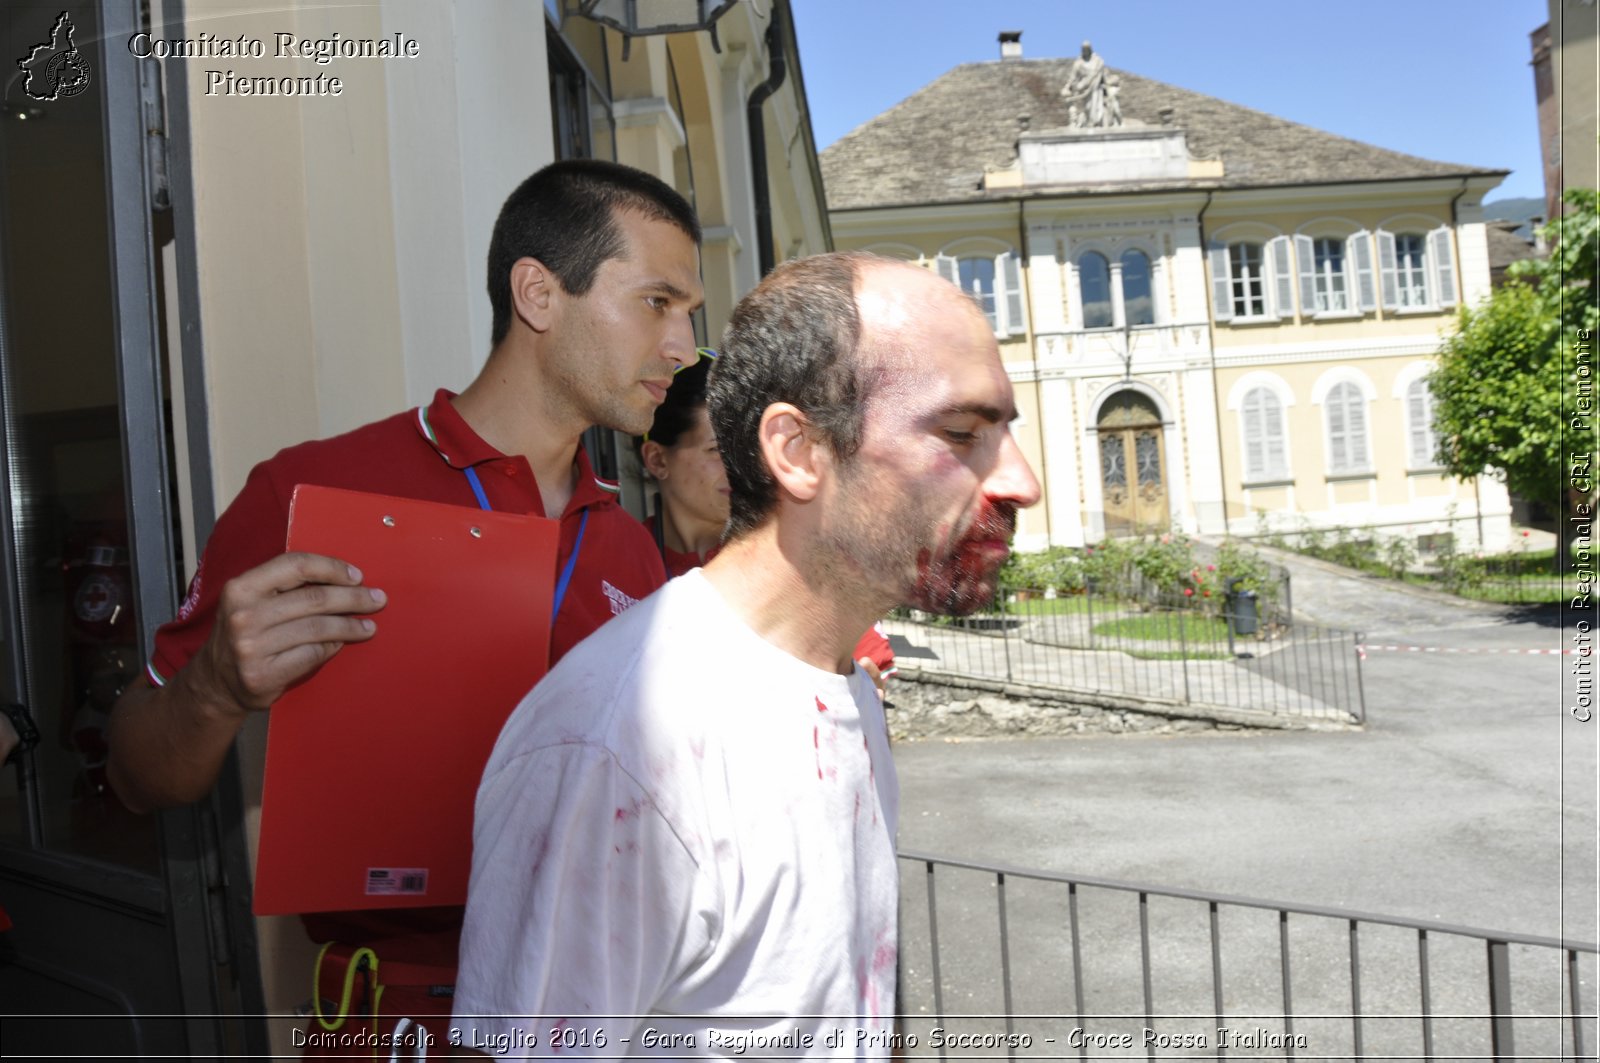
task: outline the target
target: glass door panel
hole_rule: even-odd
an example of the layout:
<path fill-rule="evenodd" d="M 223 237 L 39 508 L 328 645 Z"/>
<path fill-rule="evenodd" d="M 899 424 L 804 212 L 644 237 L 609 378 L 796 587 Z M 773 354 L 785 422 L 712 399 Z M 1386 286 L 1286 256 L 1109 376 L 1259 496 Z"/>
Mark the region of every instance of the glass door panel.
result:
<path fill-rule="evenodd" d="M 93 89 L 47 101 L 32 97 L 42 78 L 6 80 L 0 136 L 0 348 L 4 353 L 3 391 L 10 565 L 5 575 L 10 609 L 19 634 L 4 645 L 6 696 L 28 706 L 44 738 L 32 757 L 32 784 L 43 833 L 33 844 L 151 872 L 159 870 L 157 820 L 128 814 L 104 786 L 104 730 L 107 710 L 125 685 L 136 680 L 142 665 L 135 620 L 118 381 L 118 341 L 102 93 Z M 19 56 L 35 44 L 50 44 L 60 8 L 19 2 L 3 8 L 5 42 Z M 26 821 L 14 771 L 0 786 L 0 831 L 17 840 Z M 73 42 L 88 56 L 100 32 L 94 8 L 73 9 Z"/>

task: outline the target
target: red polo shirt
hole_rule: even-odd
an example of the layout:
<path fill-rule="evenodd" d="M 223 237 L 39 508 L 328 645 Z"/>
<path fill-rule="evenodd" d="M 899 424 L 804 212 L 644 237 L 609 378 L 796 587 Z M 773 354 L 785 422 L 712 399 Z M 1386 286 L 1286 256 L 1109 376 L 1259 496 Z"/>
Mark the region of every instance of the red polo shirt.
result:
<path fill-rule="evenodd" d="M 452 393 L 440 389 L 432 403 L 335 437 L 289 447 L 253 469 L 244 488 L 216 523 L 178 616 L 158 630 L 147 671 L 150 682 L 161 686 L 194 656 L 211 632 L 222 584 L 284 552 L 289 504 L 295 486 L 304 483 L 479 507 L 464 469 L 474 467 L 493 510 L 543 515 L 542 499 L 527 460 L 502 454 L 476 434 L 451 404 Z M 583 513 L 590 514 L 573 574 L 551 634 L 550 664 L 613 616 L 666 582 L 661 560 L 650 535 L 617 503 L 618 486 L 598 479 L 581 447 L 576 458 L 578 478 L 572 498 L 562 516 L 559 552 L 552 571 L 527 575 L 554 582 L 574 549 Z M 386 956 L 453 965 L 462 909 L 456 906 L 303 916 L 313 939 L 386 945 Z"/>
<path fill-rule="evenodd" d="M 284 552 L 289 504 L 295 486 L 304 483 L 479 507 L 464 469 L 474 467 L 493 510 L 543 515 L 542 499 L 526 459 L 502 454 L 479 437 L 453 408 L 450 391 L 439 390 L 432 403 L 335 437 L 287 448 L 253 469 L 243 490 L 217 521 L 178 616 L 158 630 L 147 677 L 161 686 L 194 656 L 211 632 L 222 584 Z M 574 549 L 583 513 L 590 514 L 573 575 L 551 634 L 551 665 L 614 614 L 663 585 L 666 576 L 651 536 L 617 503 L 617 486 L 597 478 L 580 447 L 576 460 L 578 478 L 572 499 L 563 514 L 556 570 L 536 575 L 552 583 Z"/>

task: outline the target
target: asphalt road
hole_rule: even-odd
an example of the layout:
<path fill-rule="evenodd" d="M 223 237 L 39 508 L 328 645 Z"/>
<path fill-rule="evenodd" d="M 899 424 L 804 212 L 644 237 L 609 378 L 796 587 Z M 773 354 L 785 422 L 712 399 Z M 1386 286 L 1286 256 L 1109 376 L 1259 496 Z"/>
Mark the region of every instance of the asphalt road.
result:
<path fill-rule="evenodd" d="M 900 848 L 966 859 L 1136 882 L 1588 942 L 1597 941 L 1597 729 L 1569 717 L 1576 657 L 1526 651 L 1571 648 L 1579 615 L 1461 604 L 1442 596 L 1393 589 L 1318 563 L 1294 562 L 1296 614 L 1363 630 L 1371 647 L 1363 669 L 1369 725 L 1354 733 L 1289 732 L 901 742 L 894 751 L 902 789 Z M 995 889 L 989 877 L 946 873 L 939 895 L 945 1012 L 1004 1013 Z M 1013 878 L 1008 903 L 1014 1014 L 1073 1011 L 1065 901 Z M 1117 906 L 1084 893 L 1080 903 L 1106 908 L 1098 926 L 1084 922 L 1085 952 L 1099 948 L 1098 980 L 1085 972 L 1089 1012 L 1141 1013 L 1137 904 Z M 1157 1009 L 1208 1015 L 1215 1010 L 1203 914 L 1197 940 L 1191 919 L 1151 906 Z M 1225 1014 L 1282 1012 L 1271 928 L 1247 927 L 1242 916 L 1227 929 Z M 1362 989 L 1364 1011 L 1417 1011 L 1414 936 L 1367 944 L 1363 968 L 1393 963 L 1393 974 L 1372 971 Z M 908 865 L 904 892 L 906 1003 L 912 1013 L 932 1011 L 924 875 Z M 1350 1010 L 1348 960 L 1342 940 L 1297 964 L 1295 1013 L 1316 1002 L 1338 1015 Z M 1448 996 L 1463 1014 L 1487 1011 L 1480 946 L 1447 973 L 1444 954 L 1434 974 L 1435 1006 Z M 1330 1058 L 1353 1051 L 1349 1020 L 1331 1020 L 1320 1036 Z M 1523 996 L 1516 1009 L 1559 1011 L 1558 980 Z M 1538 1020 L 1518 1024 L 1524 1045 L 1557 1043 Z M 1393 1033 L 1395 1052 L 1417 1054 L 1410 1021 Z M 1585 959 L 1582 993 L 1595 1006 L 1594 961 Z M 1478 1033 L 1463 1031 L 1461 1053 L 1482 1050 Z M 1382 646 L 1434 647 L 1432 652 L 1375 648 Z M 1381 1022 L 1365 1036 L 1382 1041 Z M 1524 960 L 1524 975 L 1543 961 Z"/>

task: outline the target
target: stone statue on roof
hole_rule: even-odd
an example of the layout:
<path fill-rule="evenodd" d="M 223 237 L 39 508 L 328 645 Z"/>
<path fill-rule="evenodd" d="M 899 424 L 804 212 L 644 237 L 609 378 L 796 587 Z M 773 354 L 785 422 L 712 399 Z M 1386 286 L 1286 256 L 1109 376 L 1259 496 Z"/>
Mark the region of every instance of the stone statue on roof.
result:
<path fill-rule="evenodd" d="M 1090 42 L 1084 41 L 1082 47 L 1081 56 L 1073 62 L 1066 84 L 1059 95 L 1068 103 L 1069 124 L 1075 128 L 1109 128 L 1123 125 L 1119 98 L 1120 78 L 1108 70 L 1100 56 L 1094 53 Z"/>

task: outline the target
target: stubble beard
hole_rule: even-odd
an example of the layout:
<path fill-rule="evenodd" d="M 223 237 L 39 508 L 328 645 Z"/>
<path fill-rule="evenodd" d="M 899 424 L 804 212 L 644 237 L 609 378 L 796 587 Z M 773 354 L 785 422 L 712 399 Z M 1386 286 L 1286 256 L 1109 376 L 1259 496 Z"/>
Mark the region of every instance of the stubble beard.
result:
<path fill-rule="evenodd" d="M 852 584 L 876 574 L 902 573 L 898 586 L 889 591 L 894 604 L 944 616 L 968 616 L 994 601 L 1000 568 L 1006 557 L 978 547 L 979 543 L 989 541 L 1009 542 L 1016 526 L 1016 506 L 985 502 L 977 517 L 955 536 L 940 529 L 938 519 L 930 515 L 874 511 L 864 524 L 847 534 L 849 542 L 837 537 L 832 545 L 823 545 L 824 565 L 829 557 L 847 554 L 856 561 L 852 571 L 839 570 L 839 577 Z M 915 528 L 923 528 L 921 534 L 911 534 Z"/>

